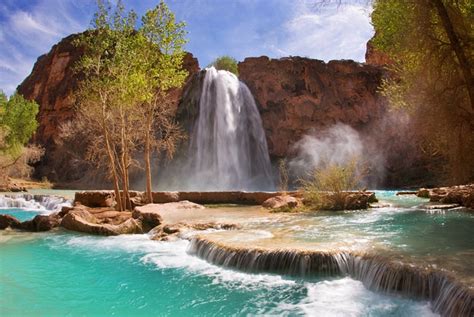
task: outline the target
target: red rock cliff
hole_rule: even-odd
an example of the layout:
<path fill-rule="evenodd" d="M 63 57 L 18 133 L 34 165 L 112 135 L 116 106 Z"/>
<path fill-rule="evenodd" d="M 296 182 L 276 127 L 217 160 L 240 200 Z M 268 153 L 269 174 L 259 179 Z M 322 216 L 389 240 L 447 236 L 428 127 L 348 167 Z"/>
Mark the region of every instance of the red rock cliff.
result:
<path fill-rule="evenodd" d="M 383 69 L 374 66 L 362 64 L 346 60 L 325 62 L 312 59 L 296 57 L 277 59 L 270 59 L 266 56 L 257 58 L 247 58 L 239 64 L 239 78 L 249 86 L 259 106 L 271 156 L 283 157 L 290 154 L 291 146 L 311 130 L 320 130 L 339 122 L 345 123 L 359 130 L 368 129 L 370 124 L 381 117 L 385 111 L 385 103 L 382 97 L 376 92 L 384 73 Z"/>

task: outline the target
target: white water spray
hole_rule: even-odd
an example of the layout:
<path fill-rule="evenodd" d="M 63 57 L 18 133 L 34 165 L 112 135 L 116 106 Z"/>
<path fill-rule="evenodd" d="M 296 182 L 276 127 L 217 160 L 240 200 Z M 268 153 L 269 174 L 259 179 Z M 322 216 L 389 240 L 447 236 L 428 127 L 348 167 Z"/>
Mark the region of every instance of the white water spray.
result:
<path fill-rule="evenodd" d="M 189 190 L 252 190 L 273 189 L 273 183 L 271 173 L 271 168 L 266 139 L 261 120 L 255 101 L 248 87 L 231 72 L 207 68 L 202 87 L 198 116 L 195 122 L 191 136 L 188 160 L 188 173 L 185 187 Z"/>
<path fill-rule="evenodd" d="M 71 206 L 72 201 L 60 196 L 50 195 L 43 195 L 21 194 L 7 194 L 5 195 L 0 195 L 0 208 L 21 208 L 31 210 L 37 210 L 43 213 L 47 214 L 55 211 L 59 211 L 63 206 Z"/>

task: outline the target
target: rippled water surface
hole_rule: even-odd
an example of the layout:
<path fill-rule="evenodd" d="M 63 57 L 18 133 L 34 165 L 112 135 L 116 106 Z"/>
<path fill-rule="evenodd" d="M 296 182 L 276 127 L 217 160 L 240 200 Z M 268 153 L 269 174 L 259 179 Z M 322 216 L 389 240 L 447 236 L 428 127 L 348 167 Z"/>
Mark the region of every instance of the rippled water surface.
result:
<path fill-rule="evenodd" d="M 139 316 L 164 315 L 197 316 L 260 315 L 268 314 L 282 315 L 310 315 L 321 314 L 337 316 L 347 315 L 358 316 L 381 316 L 432 315 L 428 303 L 377 294 L 367 290 L 360 282 L 347 278 L 319 280 L 302 280 L 286 278 L 277 275 L 249 274 L 219 268 L 186 254 L 187 241 L 169 242 L 153 242 L 145 235 L 110 237 L 92 237 L 66 233 L 46 234 L 28 234 L 8 233 L 2 235 L 0 270 L 0 316 Z"/>
<path fill-rule="evenodd" d="M 113 237 L 94 237 L 59 230 L 49 233 L 22 233 L 11 231 L 0 231 L 0 316 L 220 316 L 252 315 L 365 316 L 431 316 L 430 303 L 394 296 L 389 296 L 369 291 L 359 282 L 348 277 L 305 279 L 268 274 L 249 274 L 217 267 L 186 253 L 189 241 L 159 242 L 150 240 L 147 235 L 128 235 Z M 276 222 L 266 218 L 250 220 L 251 229 L 242 233 L 232 232 L 212 233 L 250 246 L 285 241 L 294 244 L 364 249 L 369 248 L 426 259 L 434 258 L 437 265 L 457 266 L 468 276 L 473 276 L 466 267 L 472 266 L 474 218 L 471 214 L 461 210 L 429 213 L 416 206 L 425 202 L 417 198 L 397 198 L 391 193 L 381 192 L 380 196 L 393 206 L 374 210 L 331 214 L 282 215 Z M 26 218 L 39 212 L 22 209 L 3 209 L 0 213 L 9 213 Z"/>

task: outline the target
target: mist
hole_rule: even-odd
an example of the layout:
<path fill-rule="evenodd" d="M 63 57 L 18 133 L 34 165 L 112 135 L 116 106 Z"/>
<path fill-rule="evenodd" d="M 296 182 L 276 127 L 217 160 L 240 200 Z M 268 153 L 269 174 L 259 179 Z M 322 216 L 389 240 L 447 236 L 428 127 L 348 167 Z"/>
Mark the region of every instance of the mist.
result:
<path fill-rule="evenodd" d="M 292 148 L 295 156 L 288 161 L 288 168 L 293 181 L 303 178 L 307 178 L 315 169 L 323 168 L 330 165 L 346 165 L 355 159 L 357 163 L 357 173 L 363 175 L 367 174 L 363 179 L 363 185 L 374 187 L 384 178 L 384 158 L 380 151 L 373 146 L 373 142 L 348 125 L 338 123 L 322 131 L 314 131 L 302 137 Z"/>

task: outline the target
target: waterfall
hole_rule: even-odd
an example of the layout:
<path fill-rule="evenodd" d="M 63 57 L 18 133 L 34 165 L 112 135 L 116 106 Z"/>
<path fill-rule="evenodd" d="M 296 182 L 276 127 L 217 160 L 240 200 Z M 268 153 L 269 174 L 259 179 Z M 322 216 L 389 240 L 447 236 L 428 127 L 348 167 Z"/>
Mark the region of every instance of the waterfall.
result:
<path fill-rule="evenodd" d="M 252 190 L 273 189 L 271 168 L 266 139 L 259 112 L 254 99 L 248 87 L 230 72 L 209 67 L 205 71 L 200 98 L 198 115 L 192 129 L 187 160 L 187 171 L 184 182 L 184 187 L 189 190 Z"/>
<path fill-rule="evenodd" d="M 474 291 L 467 286 L 461 284 L 445 271 L 439 270 L 430 270 L 402 263 L 395 262 L 385 257 L 347 252 L 331 252 L 300 250 L 270 250 L 254 248 L 240 248 L 227 246 L 198 236 L 192 239 L 187 252 L 214 264 L 250 272 L 272 272 L 284 274 L 303 276 L 320 275 L 347 275 L 362 282 L 367 288 L 386 293 L 396 293 L 417 298 L 431 300 L 433 311 L 445 316 L 472 316 L 474 312 Z"/>
<path fill-rule="evenodd" d="M 17 194 L 7 194 L 5 195 L 0 195 L 0 208 L 22 208 L 30 210 L 38 210 L 47 213 L 55 211 L 59 211 L 63 206 L 71 206 L 72 201 L 60 196 L 48 195 Z"/>

